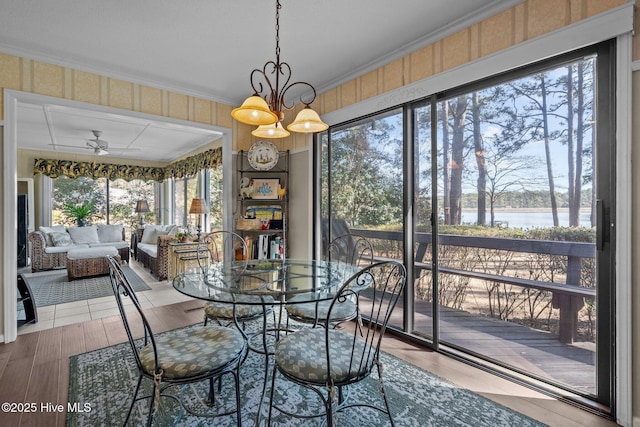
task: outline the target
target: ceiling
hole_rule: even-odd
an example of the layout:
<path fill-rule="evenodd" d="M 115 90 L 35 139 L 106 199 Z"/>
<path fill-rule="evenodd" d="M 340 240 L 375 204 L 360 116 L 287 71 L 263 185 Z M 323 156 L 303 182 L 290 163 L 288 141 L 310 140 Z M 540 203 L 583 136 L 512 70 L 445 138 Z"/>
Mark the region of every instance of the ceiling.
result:
<path fill-rule="evenodd" d="M 155 161 L 164 163 L 168 163 L 213 141 L 220 140 L 222 133 L 207 129 L 159 120 L 88 110 L 53 104 L 34 104 L 22 102 L 18 104 L 18 148 L 90 155 L 95 154 L 96 138 L 92 131 L 97 130 L 101 132 L 99 145 L 106 148 L 109 157 Z"/>
<path fill-rule="evenodd" d="M 275 58 L 275 1 L 261 0 L 135 0 L 60 0 L 44 2 L 40 0 L 0 0 L 0 52 L 11 54 L 178 92 L 237 106 L 252 92 L 249 80 L 250 72 Z M 406 0 L 398 1 L 364 0 L 283 0 L 280 15 L 280 59 L 292 67 L 292 81 L 306 81 L 322 92 L 391 61 L 447 35 L 516 4 L 523 0 Z M 85 145 L 93 129 L 104 131 L 102 137 L 113 146 L 123 146 L 137 149 L 118 152 L 119 157 L 166 161 L 207 142 L 201 133 L 171 127 L 165 128 L 159 124 L 129 123 L 123 118 L 92 116 L 51 106 L 49 114 L 40 106 L 27 106 L 19 110 L 19 146 L 45 150 L 66 151 L 58 145 Z M 306 93 L 291 91 L 293 101 Z"/>

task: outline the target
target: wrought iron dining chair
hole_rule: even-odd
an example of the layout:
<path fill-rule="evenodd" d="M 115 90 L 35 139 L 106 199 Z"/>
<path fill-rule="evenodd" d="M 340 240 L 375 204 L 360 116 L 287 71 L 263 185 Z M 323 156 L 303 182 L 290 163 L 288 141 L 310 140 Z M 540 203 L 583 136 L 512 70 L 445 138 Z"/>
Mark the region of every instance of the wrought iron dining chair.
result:
<path fill-rule="evenodd" d="M 328 261 L 338 261 L 353 265 L 357 265 L 364 266 L 372 264 L 374 255 L 372 243 L 366 237 L 356 234 L 349 233 L 338 236 L 329 243 L 325 257 Z"/>
<path fill-rule="evenodd" d="M 241 426 L 241 411 L 239 378 L 241 362 L 248 351 L 245 337 L 234 328 L 218 326 L 205 326 L 179 329 L 158 335 L 154 335 L 135 293 L 117 261 L 112 257 L 108 257 L 110 272 L 110 279 L 118 307 L 139 373 L 137 384 L 124 424 L 128 423 L 136 402 L 150 398 L 149 411 L 146 424 L 151 427 L 161 396 L 179 401 L 182 415 L 184 410 L 197 416 L 218 417 L 236 414 L 238 426 Z M 209 380 L 209 403 L 215 403 L 214 380 L 219 380 L 227 374 L 232 375 L 235 388 L 235 409 L 224 408 L 220 413 L 197 413 L 185 406 L 180 398 L 163 392 L 172 385 L 181 385 Z M 144 378 L 151 380 L 153 384 L 152 392 L 146 396 L 138 396 Z M 144 332 L 143 338 L 135 339 L 131 325 L 141 325 Z M 131 306 L 124 307 L 127 300 L 131 301 Z"/>
<path fill-rule="evenodd" d="M 372 243 L 364 237 L 356 234 L 344 234 L 333 239 L 327 247 L 326 260 L 332 262 L 344 263 L 352 266 L 363 267 L 372 264 L 374 255 Z M 296 297 L 292 297 L 286 307 L 287 313 L 290 318 L 300 322 L 316 325 L 322 324 L 327 318 L 327 313 L 331 301 L 327 300 L 310 303 L 296 303 Z M 354 299 L 346 299 L 333 309 L 331 323 L 334 327 L 343 322 L 357 319 L 358 327 L 362 326 L 361 320 L 358 316 L 356 305 Z"/>
<path fill-rule="evenodd" d="M 253 286 L 259 287 L 256 283 L 265 283 L 260 277 L 247 274 L 248 260 L 248 249 L 244 238 L 238 234 L 230 231 L 215 231 L 202 238 L 198 253 L 198 265 L 205 274 L 210 262 L 221 263 L 228 263 L 229 267 L 225 270 L 231 272 L 232 276 L 228 279 L 238 282 L 238 286 L 242 286 L 241 281 L 254 281 Z M 250 302 L 260 298 L 259 296 L 247 295 L 236 295 L 232 303 L 214 302 L 208 302 L 204 308 L 204 325 L 207 325 L 209 320 L 215 321 L 220 325 L 227 326 L 232 323 L 236 323 L 243 334 L 246 322 L 262 317 L 267 312 L 273 311 L 272 306 L 259 304 L 242 304 L 242 302 Z M 203 253 L 206 258 L 200 257 Z"/>
<path fill-rule="evenodd" d="M 404 266 L 396 261 L 384 261 L 365 267 L 349 278 L 330 303 L 327 317 L 323 328 L 306 328 L 284 337 L 275 345 L 275 367 L 271 384 L 269 418 L 270 425 L 273 409 L 291 416 L 305 418 L 326 416 L 326 424 L 330 427 L 336 424 L 337 414 L 353 407 L 365 407 L 377 410 L 387 415 L 392 425 L 394 425 L 382 379 L 382 365 L 379 358 L 381 341 L 396 303 L 406 284 L 406 271 Z M 275 393 L 278 373 L 286 379 L 313 391 L 322 400 L 325 414 L 302 414 L 297 410 L 286 406 L 289 399 L 276 400 Z M 362 337 L 355 327 L 351 333 L 329 327 L 332 313 L 345 299 L 358 299 L 357 308 L 366 322 Z M 375 405 L 373 401 L 349 401 L 343 392 L 343 388 L 360 382 L 371 374 L 375 366 L 377 373 L 380 392 L 384 405 Z M 280 389 L 280 394 L 287 391 Z"/>

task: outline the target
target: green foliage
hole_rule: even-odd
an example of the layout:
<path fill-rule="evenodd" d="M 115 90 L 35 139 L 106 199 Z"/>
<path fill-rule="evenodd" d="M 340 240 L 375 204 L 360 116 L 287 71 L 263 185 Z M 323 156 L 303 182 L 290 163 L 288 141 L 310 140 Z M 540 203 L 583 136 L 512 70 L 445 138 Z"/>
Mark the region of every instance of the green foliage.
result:
<path fill-rule="evenodd" d="M 53 208 L 53 223 L 61 223 L 76 219 L 66 212 L 66 206 L 92 205 L 92 221 L 106 221 L 107 210 L 106 195 L 107 179 L 94 180 L 86 177 L 79 177 L 74 179 L 64 176 L 54 179 L 52 204 Z M 139 222 L 139 216 L 134 211 L 135 202 L 140 199 L 149 200 L 154 200 L 154 184 L 136 180 L 131 181 L 117 180 L 110 180 L 109 185 L 110 192 L 109 215 L 109 222 L 126 224 L 132 227 Z M 154 216 L 154 212 L 150 212 L 145 215 L 146 222 L 151 222 Z"/>
<path fill-rule="evenodd" d="M 92 202 L 85 204 L 71 205 L 73 204 L 64 204 L 64 211 L 68 218 L 79 224 L 91 219 L 94 210 L 94 206 Z"/>
<path fill-rule="evenodd" d="M 177 242 L 180 242 L 184 240 L 189 240 L 193 238 L 194 234 L 187 230 L 182 230 L 184 231 L 177 231 L 175 235 L 173 240 Z"/>
<path fill-rule="evenodd" d="M 65 205 L 78 205 L 91 203 L 94 207 L 96 212 L 104 213 L 105 209 L 106 192 L 105 189 L 106 179 L 95 180 L 85 177 L 81 177 L 74 179 L 62 176 L 55 179 L 53 187 L 52 208 L 56 210 L 64 211 Z"/>
<path fill-rule="evenodd" d="M 528 231 L 517 228 L 507 228 L 491 227 L 475 225 L 439 225 L 439 232 L 442 234 L 449 234 L 471 236 L 496 237 L 513 238 L 519 238 L 523 239 L 527 238 Z"/>
<path fill-rule="evenodd" d="M 336 218 L 346 218 L 352 226 L 369 225 L 373 226 L 399 222 L 402 216 L 402 141 L 395 137 L 398 115 L 373 119 L 363 124 L 354 126 L 336 133 L 333 137 L 330 163 L 332 186 L 332 215 Z M 325 212 L 327 204 L 323 201 Z"/>
<path fill-rule="evenodd" d="M 594 243 L 595 241 L 595 228 L 575 227 L 552 227 L 548 228 L 538 228 L 528 231 L 529 238 L 539 240 L 568 241 Z"/>
<path fill-rule="evenodd" d="M 210 185 L 209 218 L 211 229 L 222 228 L 223 226 L 222 218 L 223 208 L 223 167 L 212 169 L 210 169 Z"/>

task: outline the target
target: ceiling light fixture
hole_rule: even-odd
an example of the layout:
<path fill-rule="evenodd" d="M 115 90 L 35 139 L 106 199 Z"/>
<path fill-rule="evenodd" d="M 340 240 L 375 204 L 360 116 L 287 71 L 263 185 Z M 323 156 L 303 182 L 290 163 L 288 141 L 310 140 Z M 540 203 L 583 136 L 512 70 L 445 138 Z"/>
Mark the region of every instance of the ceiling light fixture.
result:
<path fill-rule="evenodd" d="M 251 72 L 250 81 L 254 94 L 245 100 L 240 107 L 234 109 L 231 114 L 234 119 L 245 124 L 260 126 L 251 133 L 257 137 L 270 138 L 280 138 L 290 135 L 283 127 L 281 123 L 284 117 L 284 110 L 292 110 L 295 105 L 287 105 L 285 95 L 289 89 L 295 86 L 307 86 L 313 92 L 313 96 L 308 102 L 300 98 L 300 102 L 306 106 L 298 113 L 293 123 L 287 126 L 288 131 L 303 133 L 313 133 L 325 130 L 329 127 L 309 105 L 316 99 L 316 89 L 310 84 L 302 81 L 289 84 L 291 77 L 291 68 L 287 62 L 280 62 L 279 29 L 279 15 L 281 7 L 280 1 L 276 0 L 276 61 L 269 61 L 260 69 L 255 69 Z M 270 79 L 269 75 L 275 78 L 275 86 Z M 280 79 L 284 80 L 284 86 L 280 88 Z M 260 97 L 264 89 L 267 93 L 262 97 Z M 261 76 L 266 86 L 261 80 L 255 81 Z"/>

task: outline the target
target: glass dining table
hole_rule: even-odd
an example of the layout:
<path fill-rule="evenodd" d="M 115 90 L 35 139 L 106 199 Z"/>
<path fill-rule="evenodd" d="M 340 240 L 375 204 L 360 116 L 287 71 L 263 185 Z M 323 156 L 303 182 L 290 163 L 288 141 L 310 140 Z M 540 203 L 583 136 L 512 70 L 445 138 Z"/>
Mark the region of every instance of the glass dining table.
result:
<path fill-rule="evenodd" d="M 275 344 L 281 335 L 295 331 L 288 322 L 284 308 L 286 304 L 303 304 L 330 300 L 340 288 L 359 268 L 349 264 L 320 260 L 280 259 L 273 260 L 226 261 L 184 271 L 174 277 L 173 286 L 177 291 L 194 298 L 219 303 L 228 304 L 234 308 L 238 305 L 253 305 L 263 307 L 263 321 L 260 329 L 249 334 L 243 331 L 249 342 L 249 349 L 265 355 L 264 372 L 261 407 L 264 401 L 269 377 L 269 357 Z M 259 425 L 261 406 L 257 411 L 256 425 Z M 235 325 L 242 331 L 244 329 L 235 318 Z M 257 337 L 261 338 L 257 344 L 252 345 L 252 340 Z M 274 311 L 273 319 L 269 314 Z"/>

